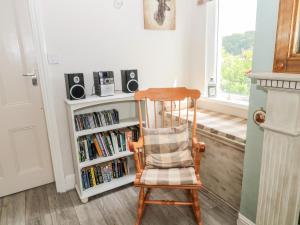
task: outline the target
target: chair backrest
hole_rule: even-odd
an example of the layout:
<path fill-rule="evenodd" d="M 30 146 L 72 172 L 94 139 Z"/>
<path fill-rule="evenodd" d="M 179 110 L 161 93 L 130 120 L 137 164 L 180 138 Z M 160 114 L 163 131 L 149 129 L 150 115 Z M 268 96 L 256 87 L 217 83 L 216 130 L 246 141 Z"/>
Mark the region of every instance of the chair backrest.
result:
<path fill-rule="evenodd" d="M 166 127 L 166 123 L 168 118 L 166 115 L 166 111 L 168 111 L 170 118 L 169 122 L 170 127 L 182 124 L 182 119 L 185 119 L 188 124 L 189 116 L 189 107 L 191 102 L 194 107 L 194 112 L 192 124 L 192 137 L 196 136 L 196 130 L 197 122 L 196 117 L 197 113 L 197 101 L 200 97 L 201 94 L 199 90 L 188 89 L 184 87 L 179 87 L 175 88 L 151 88 L 146 90 L 135 92 L 135 100 L 138 102 L 140 133 L 142 137 L 144 135 L 142 129 L 144 121 L 147 128 L 151 127 L 150 122 L 153 118 L 153 124 L 154 128 Z M 178 116 L 177 120 L 174 120 L 173 112 L 178 110 Z M 186 114 L 185 116 L 181 114 L 181 110 L 186 108 Z M 144 112 L 144 118 L 143 118 L 143 110 Z M 154 113 L 153 117 L 150 116 Z M 149 110 L 152 108 L 154 110 Z M 159 119 L 161 121 L 159 124 Z"/>

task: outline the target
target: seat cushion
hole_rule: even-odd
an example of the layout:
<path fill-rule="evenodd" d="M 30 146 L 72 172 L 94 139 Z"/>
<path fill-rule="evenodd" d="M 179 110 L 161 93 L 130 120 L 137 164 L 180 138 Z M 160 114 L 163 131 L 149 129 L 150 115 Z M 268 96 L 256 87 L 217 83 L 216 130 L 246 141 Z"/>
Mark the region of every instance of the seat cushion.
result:
<path fill-rule="evenodd" d="M 181 168 L 159 169 L 145 169 L 142 174 L 141 178 L 141 182 L 142 184 L 151 185 L 189 185 L 196 184 L 197 182 L 195 171 L 193 167 L 189 167 L 185 168 Z"/>
<path fill-rule="evenodd" d="M 193 165 L 193 160 L 190 149 L 185 149 L 187 150 L 168 153 L 154 154 L 150 154 L 146 156 L 146 167 L 147 169 L 152 168 L 177 168 L 188 167 Z"/>
<path fill-rule="evenodd" d="M 189 139 L 188 130 L 186 125 L 182 125 L 182 126 L 170 128 L 160 128 L 156 129 L 150 128 L 143 128 L 144 140 L 145 161 L 145 165 L 147 169 L 152 168 L 176 168 L 189 167 L 193 165 L 193 158 L 191 153 L 191 149 L 189 149 Z"/>

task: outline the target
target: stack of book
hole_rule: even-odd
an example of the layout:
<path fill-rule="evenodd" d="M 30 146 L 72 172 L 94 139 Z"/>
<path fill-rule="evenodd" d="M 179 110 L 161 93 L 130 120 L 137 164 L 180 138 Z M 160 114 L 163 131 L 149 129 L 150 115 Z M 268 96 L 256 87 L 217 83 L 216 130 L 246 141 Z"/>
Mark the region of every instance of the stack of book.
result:
<path fill-rule="evenodd" d="M 133 141 L 137 141 L 139 137 L 139 130 L 137 126 L 132 126 L 134 127 L 129 127 L 125 129 L 122 129 L 105 132 L 98 133 L 81 137 L 78 138 L 79 150 L 79 161 L 82 162 L 95 159 L 99 157 L 106 157 L 115 155 L 123 152 L 132 150 L 129 145 L 129 142 Z"/>
<path fill-rule="evenodd" d="M 115 109 L 111 109 L 113 110 L 106 110 L 98 112 L 94 112 L 85 114 L 75 115 L 74 118 L 76 131 L 78 131 L 100 127 L 111 125 L 120 123 L 119 122 L 119 112 Z"/>
<path fill-rule="evenodd" d="M 129 174 L 127 162 L 127 158 L 122 158 L 120 159 L 114 160 L 110 162 L 96 165 L 91 167 L 85 168 L 81 170 L 82 182 L 83 189 L 85 190 L 91 187 L 93 187 L 100 184 L 109 182 L 113 180 L 114 179 L 119 178 L 125 176 Z"/>

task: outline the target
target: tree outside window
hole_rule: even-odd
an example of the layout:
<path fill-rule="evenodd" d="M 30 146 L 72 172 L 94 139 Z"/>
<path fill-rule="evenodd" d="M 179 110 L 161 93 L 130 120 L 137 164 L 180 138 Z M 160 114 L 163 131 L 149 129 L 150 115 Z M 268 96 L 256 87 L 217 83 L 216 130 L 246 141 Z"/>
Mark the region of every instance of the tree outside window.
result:
<path fill-rule="evenodd" d="M 235 34 L 228 36 L 223 37 L 222 44 L 222 48 L 221 79 L 221 83 L 220 87 L 223 92 L 230 94 L 249 95 L 250 85 L 250 79 L 246 75 L 251 69 L 252 65 L 252 61 L 254 41 L 254 31 L 251 31 L 240 34 Z"/>
<path fill-rule="evenodd" d="M 228 99 L 248 100 L 250 89 L 250 80 L 246 75 L 252 70 L 252 62 L 255 32 L 256 12 L 256 0 L 218 0 L 218 36 L 220 43 L 218 53 L 218 78 L 219 95 Z"/>

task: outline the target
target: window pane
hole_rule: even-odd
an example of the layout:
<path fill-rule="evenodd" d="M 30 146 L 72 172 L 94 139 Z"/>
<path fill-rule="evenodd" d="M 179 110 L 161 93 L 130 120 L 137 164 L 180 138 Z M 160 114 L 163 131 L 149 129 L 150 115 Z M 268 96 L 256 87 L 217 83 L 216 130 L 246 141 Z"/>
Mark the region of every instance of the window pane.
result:
<path fill-rule="evenodd" d="M 219 79 L 219 91 L 229 97 L 236 96 L 249 96 L 250 80 L 246 75 L 252 68 L 252 61 L 254 41 L 255 31 L 256 7 L 256 0 L 219 0 L 219 32 L 218 32 L 220 44 L 219 49 L 218 69 Z"/>
<path fill-rule="evenodd" d="M 294 48 L 292 53 L 296 54 L 300 54 L 300 5 L 298 5 L 297 14 L 296 22 L 294 42 L 295 42 L 294 44 Z"/>

